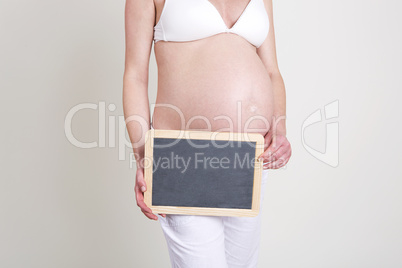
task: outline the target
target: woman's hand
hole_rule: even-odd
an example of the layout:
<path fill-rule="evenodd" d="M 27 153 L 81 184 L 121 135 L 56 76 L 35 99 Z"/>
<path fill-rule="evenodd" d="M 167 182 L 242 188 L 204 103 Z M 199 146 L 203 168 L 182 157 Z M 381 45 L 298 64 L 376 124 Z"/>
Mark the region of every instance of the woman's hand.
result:
<path fill-rule="evenodd" d="M 135 189 L 134 187 L 136 198 L 137 206 L 139 206 L 144 214 L 144 215 L 150 219 L 156 220 L 159 218 L 154 214 L 153 214 L 151 209 L 145 204 L 144 199 L 144 193 L 147 189 L 145 180 L 144 179 L 144 169 L 142 168 L 138 168 L 137 167 Z M 164 214 L 158 214 L 164 217 L 166 217 L 166 215 Z"/>
<path fill-rule="evenodd" d="M 291 156 L 291 146 L 288 140 L 285 135 L 278 133 L 273 135 L 270 130 L 265 137 L 265 144 L 264 148 L 267 147 L 267 149 L 261 154 L 259 158 L 263 160 L 263 169 L 277 169 L 282 167 L 287 164 Z"/>

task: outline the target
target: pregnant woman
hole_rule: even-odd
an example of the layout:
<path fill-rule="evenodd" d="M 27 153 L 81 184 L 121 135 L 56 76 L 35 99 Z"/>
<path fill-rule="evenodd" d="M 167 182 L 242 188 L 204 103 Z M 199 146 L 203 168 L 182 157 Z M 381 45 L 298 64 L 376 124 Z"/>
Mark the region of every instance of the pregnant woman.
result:
<path fill-rule="evenodd" d="M 143 163 L 145 136 L 146 131 L 152 127 L 156 129 L 247 132 L 260 133 L 265 137 L 264 153 L 260 156 L 264 162 L 262 182 L 261 205 L 263 198 L 269 169 L 280 168 L 287 163 L 291 155 L 291 148 L 286 136 L 285 118 L 286 114 L 285 86 L 278 68 L 276 53 L 271 0 L 127 0 L 125 13 L 126 33 L 126 52 L 123 93 L 123 104 L 127 127 L 137 162 L 135 192 L 137 204 L 147 218 L 159 221 L 166 239 L 172 267 L 190 268 L 207 267 L 257 267 L 259 251 L 261 223 L 261 211 L 257 217 L 205 216 L 194 215 L 154 214 L 144 203 L 144 192 L 148 190 L 144 178 L 144 168 Z M 158 90 L 156 104 L 151 123 L 148 93 L 148 73 L 151 49 L 153 44 L 158 70 Z"/>

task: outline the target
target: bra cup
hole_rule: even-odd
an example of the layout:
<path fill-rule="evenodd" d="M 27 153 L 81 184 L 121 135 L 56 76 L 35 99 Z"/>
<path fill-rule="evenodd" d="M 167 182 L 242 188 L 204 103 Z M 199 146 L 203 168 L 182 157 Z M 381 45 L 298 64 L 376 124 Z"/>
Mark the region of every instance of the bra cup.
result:
<path fill-rule="evenodd" d="M 225 27 L 221 23 L 220 19 L 215 13 L 211 11 L 206 0 L 198 1 L 200 0 L 169 0 L 169 4 L 166 8 L 165 13 L 165 17 L 161 19 L 166 40 L 173 41 L 191 41 L 208 37 L 217 33 L 225 31 Z M 173 5 L 176 1 L 178 4 Z"/>
<path fill-rule="evenodd" d="M 257 0 L 259 1 L 254 1 L 254 5 L 249 7 L 249 12 L 244 13 L 242 17 L 240 17 L 239 21 L 234 26 L 231 32 L 235 33 L 241 36 L 247 40 L 252 44 L 258 48 L 265 40 L 268 34 L 269 30 L 269 19 L 267 15 L 263 1 Z"/>
<path fill-rule="evenodd" d="M 241 16 L 232 28 L 228 29 L 225 24 L 218 11 L 206 0 L 165 0 L 165 5 L 158 23 L 154 28 L 154 40 L 174 41 L 181 42 L 192 41 L 204 38 L 221 33 L 230 32 L 238 35 L 244 38 L 252 44 L 257 47 L 261 45 L 267 36 L 269 28 L 269 20 L 264 5 L 263 0 L 254 0 Z"/>

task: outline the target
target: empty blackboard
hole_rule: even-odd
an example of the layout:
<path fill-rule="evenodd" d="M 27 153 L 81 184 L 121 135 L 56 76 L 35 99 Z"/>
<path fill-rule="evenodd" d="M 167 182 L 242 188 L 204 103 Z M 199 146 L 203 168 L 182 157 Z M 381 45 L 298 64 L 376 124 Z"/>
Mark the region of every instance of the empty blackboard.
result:
<path fill-rule="evenodd" d="M 263 151 L 264 138 L 261 134 L 251 133 L 215 132 L 188 130 L 172 130 L 150 129 L 146 134 L 145 159 L 145 180 L 148 186 L 145 195 L 145 203 L 151 208 L 154 213 L 206 215 L 233 216 L 256 216 L 259 210 L 260 188 L 262 171 L 262 162 L 258 161 L 258 157 Z"/>

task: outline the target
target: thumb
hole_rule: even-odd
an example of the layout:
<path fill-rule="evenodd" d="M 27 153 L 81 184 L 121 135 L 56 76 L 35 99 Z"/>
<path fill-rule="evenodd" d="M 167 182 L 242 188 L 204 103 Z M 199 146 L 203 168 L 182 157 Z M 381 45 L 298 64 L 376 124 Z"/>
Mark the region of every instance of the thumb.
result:
<path fill-rule="evenodd" d="M 259 156 L 259 160 L 261 160 L 261 161 L 265 159 L 267 159 L 272 156 L 273 151 L 271 146 L 270 146 Z"/>
<path fill-rule="evenodd" d="M 146 183 L 144 179 L 144 170 L 142 169 L 137 169 L 137 173 L 136 176 L 138 188 L 142 191 L 140 192 L 145 192 L 146 190 Z"/>
<path fill-rule="evenodd" d="M 146 184 L 144 179 L 139 179 L 138 182 L 138 186 L 142 192 L 145 192 L 146 190 Z"/>

